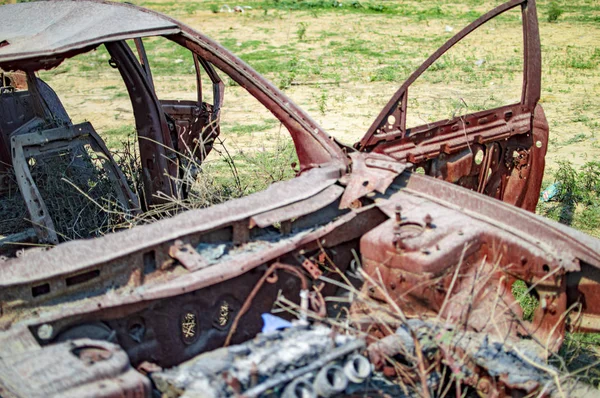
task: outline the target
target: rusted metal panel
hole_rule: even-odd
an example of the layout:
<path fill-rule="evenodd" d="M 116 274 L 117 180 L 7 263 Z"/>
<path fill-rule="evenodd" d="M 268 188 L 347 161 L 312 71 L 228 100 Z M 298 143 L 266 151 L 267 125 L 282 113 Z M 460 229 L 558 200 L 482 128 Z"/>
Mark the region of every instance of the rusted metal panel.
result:
<path fill-rule="evenodd" d="M 566 253 L 557 253 L 532 240 L 524 239 L 523 234 L 506 231 L 502 222 L 496 216 L 493 224 L 486 220 L 467 215 L 459 210 L 441 207 L 423 198 L 418 198 L 401 191 L 389 198 L 388 210 L 391 204 L 400 205 L 402 209 L 399 217 L 387 221 L 363 236 L 361 240 L 361 252 L 364 270 L 374 278 L 380 274 L 392 298 L 397 301 L 408 317 L 413 317 L 436 313 L 458 324 L 464 324 L 476 331 L 499 335 L 512 333 L 516 339 L 520 328 L 515 325 L 512 313 L 519 309 L 509 290 L 515 278 L 537 285 L 537 290 L 559 294 L 562 301 L 557 303 L 553 313 L 544 314 L 543 324 L 536 328 L 536 336 L 542 340 L 550 339 L 554 345 L 560 345 L 565 325 L 559 326 L 558 319 L 566 310 L 566 295 L 563 286 L 565 271 L 561 266 L 563 259 L 568 264 Z M 502 289 L 502 300 L 497 300 L 498 289 Z M 468 203 L 463 203 L 462 207 L 471 208 Z M 495 319 L 490 319 L 493 313 L 498 314 Z M 513 306 L 514 311 L 506 311 Z M 459 275 L 455 281 L 455 273 Z"/>
<path fill-rule="evenodd" d="M 0 47 L 0 64 L 3 69 L 10 70 L 12 65 L 23 63 L 30 59 L 51 57 L 107 42 L 139 37 L 171 34 L 180 30 L 176 24 L 156 13 L 126 4 L 81 0 L 74 1 L 57 1 L 31 2 L 23 4 L 10 4 L 2 6 L 2 16 L 4 21 L 0 27 L 0 38 L 8 43 Z"/>
<path fill-rule="evenodd" d="M 349 156 L 352 161 L 352 172 L 346 178 L 346 187 L 343 195 L 341 199 L 340 208 L 348 208 L 353 206 L 357 206 L 357 200 L 370 193 L 378 192 L 383 194 L 393 181 L 408 165 L 396 162 L 393 158 L 379 154 L 370 154 L 366 155 L 358 153 L 354 153 Z"/>
<path fill-rule="evenodd" d="M 593 265 L 584 262 L 581 266 L 581 271 L 567 274 L 567 283 L 568 305 L 575 308 L 569 315 L 569 321 L 573 330 L 583 332 L 591 332 L 596 333 L 600 332 L 600 308 L 597 304 L 600 299 L 600 267 Z"/>
<path fill-rule="evenodd" d="M 265 190 L 251 195 L 245 198 L 232 201 L 206 209 L 193 210 L 171 218 L 159 221 L 150 225 L 140 226 L 134 229 L 113 234 L 91 241 L 66 242 L 47 252 L 32 252 L 23 257 L 0 263 L 0 286 L 5 286 L 57 277 L 74 270 L 83 271 L 101 262 L 108 262 L 141 251 L 148 250 L 165 242 L 173 241 L 187 235 L 207 232 L 218 227 L 248 218 L 255 214 L 268 211 L 309 198 L 335 183 L 339 173 L 336 169 L 323 168 L 309 171 L 295 179 L 274 184 Z M 28 264 L 42 263 L 46 265 L 33 273 Z"/>
<path fill-rule="evenodd" d="M 549 353 L 545 350 L 558 351 L 563 339 L 569 316 L 571 327 L 583 331 L 598 331 L 598 310 L 594 304 L 600 285 L 600 241 L 592 238 L 578 239 L 583 234 L 539 217 L 533 217 L 527 212 L 450 184 L 419 175 L 405 175 L 389 188 L 398 191 L 385 200 L 376 201 L 389 217 L 387 221 L 362 236 L 360 246 L 363 268 L 366 274 L 382 288 L 375 288 L 373 284 L 364 284 L 362 292 L 391 312 L 396 319 L 435 320 L 468 332 L 480 333 L 479 338 L 504 344 L 518 344 L 522 336 L 530 335 L 542 361 Z M 485 381 L 486 368 L 494 375 L 506 374 L 498 369 L 499 363 L 487 360 L 478 354 L 475 367 L 468 372 L 462 382 L 477 388 L 483 380 L 497 396 L 508 396 L 512 389 L 534 392 L 542 386 L 524 377 L 522 384 L 513 377 Z M 360 300 L 352 304 L 363 331 L 369 332 L 374 342 L 385 337 L 394 324 L 385 324 L 386 314 L 376 306 L 363 305 Z M 510 290 L 516 280 L 524 281 L 539 299 L 531 320 L 523 320 L 523 311 Z M 458 355 L 456 366 L 469 366 L 465 356 L 454 346 L 449 350 L 441 349 L 447 364 L 450 359 L 445 355 Z M 394 368 L 389 367 L 388 375 L 395 374 Z M 386 338 L 373 345 L 384 345 Z M 408 374 L 398 374 L 405 379 Z M 377 357 L 371 357 L 377 365 Z"/>
<path fill-rule="evenodd" d="M 81 339 L 10 355 L 3 355 L 0 361 L 0 394 L 7 397 L 24 397 L 41 398 L 50 396 L 73 397 L 89 397 L 93 396 L 141 398 L 151 396 L 151 386 L 149 380 L 130 366 L 127 354 L 116 344 L 90 339 Z"/>
<path fill-rule="evenodd" d="M 88 145 L 94 151 L 100 154 L 107 161 L 101 167 L 107 174 L 122 211 L 130 211 L 135 212 L 139 207 L 138 200 L 130 189 L 123 173 L 118 167 L 104 143 L 94 130 L 89 122 L 52 129 L 43 130 L 43 121 L 38 118 L 34 118 L 12 134 L 11 139 L 12 162 L 17 180 L 27 206 L 31 221 L 38 237 L 39 243 L 50 243 L 57 244 L 59 240 L 58 233 L 66 234 L 66 231 L 56 227 L 52 217 L 66 217 L 62 214 L 51 214 L 44 200 L 53 200 L 57 198 L 43 198 L 31 174 L 31 168 L 30 164 L 41 163 L 53 156 L 64 157 L 67 152 L 85 151 L 84 146 Z M 80 154 L 73 157 L 71 163 L 78 163 L 75 170 L 84 175 L 84 167 L 80 164 L 85 161 Z M 64 173 L 66 180 L 73 171 L 55 169 L 49 172 Z M 86 216 L 81 207 L 79 216 Z M 62 222 L 76 222 L 73 218 Z M 69 183 L 65 182 L 64 188 L 69 188 Z"/>
<path fill-rule="evenodd" d="M 278 222 L 287 221 L 300 217 L 323 208 L 332 203 L 342 195 L 344 189 L 337 185 L 332 185 L 316 195 L 309 200 L 295 203 L 251 217 L 250 222 L 250 227 L 256 226 L 263 228 L 274 224 Z"/>
<path fill-rule="evenodd" d="M 143 204 L 150 205 L 164 202 L 177 197 L 177 188 L 174 180 L 178 173 L 178 166 L 174 143 L 168 127 L 166 117 L 163 110 L 149 81 L 140 66 L 132 51 L 124 41 L 112 43 L 106 43 L 105 46 L 113 60 L 116 64 L 129 93 L 136 122 L 140 160 L 143 170 L 142 174 L 144 193 Z"/>
<path fill-rule="evenodd" d="M 545 166 L 545 157 L 547 150 L 549 139 L 549 127 L 541 105 L 536 105 L 533 117 L 533 129 L 530 137 L 532 142 L 528 145 L 513 147 L 508 150 L 513 149 L 512 161 L 512 171 L 509 178 L 508 176 L 502 196 L 502 200 L 506 202 L 530 211 L 534 212 L 539 199 L 539 193 L 541 189 Z M 518 158 L 514 156 L 515 152 L 518 154 Z"/>
<path fill-rule="evenodd" d="M 177 138 L 174 142 L 176 154 L 189 154 L 194 157 L 194 162 L 200 165 L 206 157 L 211 151 L 215 141 L 220 133 L 220 127 L 217 123 L 214 127 L 209 128 L 214 110 L 213 106 L 210 104 L 191 101 L 167 100 L 160 100 L 161 104 L 164 111 L 174 119 Z"/>
<path fill-rule="evenodd" d="M 471 195 L 469 191 L 438 180 L 434 180 L 414 173 L 409 178 L 406 174 L 397 182 L 403 187 L 403 191 L 410 192 L 450 208 L 459 209 L 466 214 L 477 218 L 490 220 L 495 219 L 502 220 L 502 228 L 508 232 L 523 239 L 540 245 L 549 252 L 555 253 L 557 257 L 562 258 L 561 265 L 567 271 L 579 271 L 579 261 L 583 261 L 589 264 L 596 264 L 600 266 L 600 241 L 581 232 L 538 215 L 534 215 L 513 206 L 508 206 L 482 195 Z M 394 210 L 390 208 L 388 214 Z M 568 257 L 565 253 L 572 253 Z"/>
<path fill-rule="evenodd" d="M 200 254 L 198 254 L 193 246 L 189 244 L 184 244 L 181 240 L 176 240 L 169 250 L 169 255 L 179 262 L 187 269 L 191 271 L 203 268 L 209 265 L 207 262 Z"/>
<path fill-rule="evenodd" d="M 414 164 L 416 168 L 423 168 L 425 172 L 534 212 L 544 169 L 544 157 L 548 141 L 547 125 L 542 109 L 538 104 L 541 82 L 541 51 L 535 1 L 521 0 L 512 0 L 501 5 L 477 19 L 450 39 L 424 62 L 407 80 L 394 95 L 375 120 L 365 136 L 355 146 L 358 150 L 384 153 L 400 160 L 406 160 Z M 412 128 L 406 127 L 407 99 L 409 86 L 442 55 L 470 33 L 491 19 L 520 5 L 522 9 L 524 48 L 524 71 L 521 103 L 475 113 Z M 485 152 L 485 167 L 467 167 L 466 163 L 461 163 L 463 174 L 457 175 L 456 170 L 445 170 L 447 157 L 456 156 L 466 150 L 477 156 L 478 152 Z M 514 167 L 512 155 L 516 150 L 524 154 L 525 162 L 518 168 Z"/>
<path fill-rule="evenodd" d="M 486 336 L 516 340 L 524 334 L 556 351 L 564 336 L 568 311 L 573 325 L 587 331 L 599 329 L 600 313 L 594 304 L 600 289 L 600 241 L 525 211 L 534 209 L 541 184 L 549 129 L 538 100 L 540 77 L 539 40 L 534 0 L 511 0 L 477 20 L 445 44 L 414 73 L 386 106 L 355 153 L 328 137 L 316 123 L 270 83 L 214 41 L 169 18 L 131 6 L 119 5 L 90 19 L 91 25 L 125 9 L 122 18 L 140 15 L 164 24 L 152 29 L 110 31 L 102 38 L 92 31 L 76 43 L 71 36 L 80 26 L 58 32 L 72 14 L 55 23 L 46 52 L 35 48 L 36 63 L 24 53 L 4 64 L 36 69 L 62 62 L 62 58 L 105 42 L 128 87 L 134 108 L 146 178 L 146 199 L 179 193 L 169 177 L 177 176 L 177 159 L 170 152 L 201 137 L 181 136 L 182 129 L 203 130 L 193 125 L 195 117 L 203 116 L 200 124 L 218 125 L 225 87 L 215 68 L 228 75 L 268 108 L 291 132 L 301 165 L 300 176 L 248 197 L 93 240 L 68 242 L 48 251 L 28 250 L 19 258 L 0 261 L 0 367 L 11 361 L 35 370 L 46 365 L 49 355 L 55 354 L 61 371 L 76 367 L 77 356 L 67 350 L 84 337 L 117 341 L 126 354 L 105 342 L 101 349 L 83 350 L 85 360 L 107 360 L 105 352 L 152 373 L 159 366 L 174 366 L 203 352 L 252 338 L 262 329 L 261 313 L 270 311 L 281 295 L 311 306 L 319 320 L 330 314 L 322 296 L 338 294 L 339 281 L 362 275 L 383 284 L 379 290 L 364 282 L 363 295 L 398 310 L 394 321 L 429 317 L 467 330 L 470 339 L 487 348 Z M 521 4 L 525 39 L 525 82 L 520 103 L 406 130 L 407 87 L 436 59 L 465 36 L 492 17 Z M 141 65 L 122 40 L 148 34 L 161 34 L 194 52 L 197 71 L 201 66 L 211 77 L 216 104 L 203 104 L 200 88 L 198 102 L 158 101 L 144 55 Z M 82 371 L 85 380 L 58 372 L 68 382 L 51 386 L 67 396 L 148 395 L 148 380 L 124 365 L 103 375 Z M 487 370 L 475 346 L 463 382 L 485 393 L 508 394 L 510 388 L 531 393 L 542 383 L 513 383 L 508 376 L 493 376 L 498 367 Z M 351 309 L 371 341 L 391 333 L 393 323 L 381 326 L 373 320 L 373 309 L 356 298 Z M 525 281 L 541 300 L 530 321 L 523 320 L 523 313 L 510 289 L 516 280 Z M 440 353 L 454 369 L 464 369 L 452 359 L 471 348 L 440 345 Z M 67 10 L 113 7 L 106 2 L 65 2 Z M 39 391 L 36 382 L 27 387 L 20 376 L 17 396 Z M 28 120 L 61 112 L 44 109 L 33 111 Z M 423 167 L 433 178 L 409 172 L 410 168 Z M 246 392 L 260 394 L 263 384 L 253 383 Z M 24 357 L 34 352 L 45 360 L 34 363 Z M 101 381 L 110 383 L 110 392 L 99 391 Z M 12 384 L 0 375 L 0 389 Z M 64 47 L 54 43 L 64 35 Z M 509 389 L 495 389 L 496 381 Z M 360 262 L 364 273 L 356 273 Z"/>
<path fill-rule="evenodd" d="M 393 136 L 391 142 L 379 145 L 376 150 L 387 154 L 399 160 L 405 160 L 415 163 L 436 157 L 442 154 L 451 154 L 475 144 L 480 144 L 507 139 L 514 135 L 530 132 L 531 112 L 522 112 L 519 105 L 510 105 L 491 111 L 483 111 L 463 117 L 450 120 L 446 120 L 409 129 L 402 138 Z M 483 118 L 489 118 L 489 122 L 482 124 L 477 121 Z"/>

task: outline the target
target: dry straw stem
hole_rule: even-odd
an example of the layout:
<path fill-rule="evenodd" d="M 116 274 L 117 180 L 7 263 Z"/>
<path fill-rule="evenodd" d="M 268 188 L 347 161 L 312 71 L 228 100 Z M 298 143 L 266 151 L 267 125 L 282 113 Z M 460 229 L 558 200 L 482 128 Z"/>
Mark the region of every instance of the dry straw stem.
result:
<path fill-rule="evenodd" d="M 388 332 L 393 333 L 398 324 L 406 324 L 407 316 L 395 301 L 390 296 L 382 282 L 381 274 L 377 274 L 378 282 L 359 268 L 358 272 L 367 285 L 377 290 L 383 298 L 384 302 L 375 302 L 364 293 L 365 289 L 358 290 L 334 264 L 329 264 L 328 268 L 336 272 L 341 281 L 322 276 L 320 280 L 347 290 L 352 298 L 344 300 L 349 304 L 353 302 L 359 302 L 371 310 L 369 315 L 375 323 L 383 323 Z M 506 349 L 512 351 L 525 363 L 549 375 L 550 380 L 529 396 L 542 396 L 549 392 L 555 396 L 565 397 L 571 394 L 564 389 L 567 385 L 570 391 L 586 390 L 572 378 L 597 364 L 592 364 L 571 374 L 534 361 L 510 341 L 505 339 Z M 416 357 L 407 352 L 407 358 L 418 366 L 410 370 L 398 363 L 392 358 L 387 358 L 404 380 L 409 380 L 411 387 L 416 388 L 412 375 L 406 371 L 416 373 L 423 387 L 428 375 L 435 365 L 427 366 L 426 361 L 417 348 Z M 502 295 L 507 294 L 500 279 L 490 317 L 490 322 L 498 336 L 502 336 L 501 329 L 497 323 L 497 318 L 508 314 L 514 318 L 516 322 L 523 323 L 521 319 L 516 319 L 516 314 L 510 304 L 504 301 Z M 482 266 L 475 268 L 476 275 L 472 282 L 470 299 L 477 295 L 485 284 L 487 284 L 494 274 L 500 271 L 499 264 L 501 259 L 497 258 L 493 267 L 486 272 L 480 272 L 486 259 L 483 259 Z M 350 320 L 343 321 L 337 317 L 327 318 L 318 315 L 314 312 L 309 312 L 309 317 L 319 322 L 323 322 L 357 336 L 365 337 L 366 333 L 352 326 Z M 453 373 L 449 383 L 439 385 L 435 396 L 446 396 L 454 386 L 456 396 L 462 396 L 467 391 L 461 389 L 461 377 Z M 462 347 L 463 356 L 456 358 L 463 365 L 470 360 L 467 352 L 470 342 L 466 346 L 454 345 L 463 338 L 455 334 L 454 342 L 445 348 L 442 341 L 437 342 L 438 348 L 449 355 L 448 349 Z M 464 257 L 462 254 L 441 308 L 445 308 L 454 299 L 451 295 L 457 280 Z M 298 313 L 296 304 L 280 294 L 277 303 L 280 310 Z M 557 356 L 548 349 L 548 342 L 541 342 L 533 336 L 532 340 L 551 356 Z M 552 276 L 548 275 L 534 285 L 529 287 L 528 291 L 533 291 L 536 286 Z M 424 397 L 431 396 L 429 391 L 423 390 L 419 393 Z M 327 298 L 326 300 L 340 302 L 345 301 L 338 298 L 334 300 Z M 416 347 L 420 344 L 417 338 L 413 335 Z M 563 317 L 577 306 L 570 307 Z M 442 373 L 446 376 L 446 367 L 442 367 Z M 456 325 L 457 330 L 466 326 Z M 435 321 L 441 320 L 439 313 Z M 378 314 L 386 314 L 383 318 Z M 332 261 L 326 255 L 327 261 Z M 497 306 L 503 307 L 498 311 Z"/>
<path fill-rule="evenodd" d="M 358 254 L 353 252 L 354 262 L 358 267 L 354 275 L 379 292 L 384 299 L 383 303 L 372 300 L 361 290 L 356 289 L 345 275 L 335 265 L 327 255 L 326 251 L 322 249 L 328 264 L 328 268 L 336 272 L 341 281 L 321 276 L 321 281 L 335 285 L 348 291 L 350 298 L 329 297 L 325 300 L 346 303 L 358 302 L 369 309 L 369 316 L 373 323 L 382 325 L 388 334 L 393 334 L 399 325 L 406 325 L 407 317 L 399 304 L 391 298 L 379 272 L 376 275 L 376 280 L 362 270 Z M 115 204 L 105 206 L 88 195 L 70 181 L 63 179 L 96 206 L 108 214 L 117 214 L 124 217 L 126 222 L 111 229 L 130 228 L 139 224 L 170 216 L 183 210 L 196 208 L 212 200 L 202 196 L 210 193 L 210 186 L 197 184 L 195 169 L 201 170 L 201 166 L 192 154 L 195 150 L 186 147 L 184 153 L 177 153 L 178 157 L 186 162 L 182 177 L 174 178 L 178 186 L 195 185 L 196 190 L 185 201 L 172 196 L 165 196 L 167 203 L 153 207 L 146 212 L 138 215 L 114 210 Z M 414 389 L 418 388 L 410 372 L 416 372 L 421 385 L 425 388 L 428 375 L 435 364 L 427 365 L 420 349 L 416 349 L 416 356 L 412 355 L 404 346 L 405 355 L 408 360 L 415 364 L 417 368 L 407 369 L 405 365 L 397 363 L 393 358 L 387 358 L 401 376 Z M 572 373 L 559 372 L 549 367 L 543 366 L 530 360 L 517 347 L 511 346 L 522 360 L 550 375 L 560 396 L 566 396 L 560 384 L 570 384 L 572 389 L 577 389 L 578 384 L 573 381 L 576 376 L 597 365 L 600 361 L 591 364 Z M 339 329 L 365 338 L 367 334 L 352 326 L 352 320 L 348 310 L 344 309 L 348 316 L 334 319 L 325 317 L 317 311 L 309 311 L 308 316 L 316 321 L 327 323 Z M 473 301 L 498 269 L 501 258 L 497 258 L 491 272 L 480 272 L 486 260 L 482 259 L 482 265 L 475 268 L 476 277 L 472 279 L 469 307 L 472 308 Z M 500 328 L 496 321 L 496 317 L 504 317 L 507 313 L 517 319 L 514 307 L 517 303 L 508 304 L 504 302 L 500 285 L 496 292 L 496 299 L 491 312 L 490 321 L 500 336 Z M 467 248 L 465 245 L 455 269 L 451 282 L 436 319 L 440 321 L 441 314 L 451 302 L 457 299 L 452 293 L 459 278 Z M 221 140 L 217 143 L 223 147 L 222 151 L 215 150 L 226 159 L 238 189 L 242 187 L 235 161 Z M 278 310 L 300 315 L 299 307 L 294 303 L 280 294 L 277 302 Z M 454 383 L 457 395 L 460 395 L 460 378 L 452 372 L 451 379 L 455 381 L 446 385 L 440 384 L 437 396 L 446 396 Z M 135 150 L 124 153 L 134 159 L 124 159 L 131 177 L 135 175 L 135 167 L 139 167 L 139 160 L 134 158 L 138 155 Z M 566 368 L 562 359 L 548 349 L 550 341 L 541 342 L 533 335 L 532 340 L 539 344 L 552 357 L 560 362 L 562 370 Z M 532 292 L 538 284 L 550 278 L 558 271 L 554 270 L 539 281 L 529 286 L 525 294 Z M 560 323 L 568 313 L 578 307 L 574 304 L 561 317 Z M 421 285 L 403 292 L 402 299 L 413 290 Z M 418 348 L 420 343 L 413 332 L 413 339 Z M 466 353 L 458 361 L 463 362 L 468 360 Z M 504 308 L 497 312 L 496 307 L 502 302 Z M 196 145 L 204 149 L 204 143 L 198 141 Z M 429 391 L 423 391 L 422 396 L 430 396 Z M 199 186 L 206 188 L 204 192 L 197 191 Z M 408 388 L 404 382 L 400 382 L 404 389 Z M 137 193 L 137 185 L 132 184 Z M 456 325 L 463 328 L 467 325 Z M 447 370 L 443 367 L 444 376 Z M 441 392 L 442 385 L 445 391 Z"/>

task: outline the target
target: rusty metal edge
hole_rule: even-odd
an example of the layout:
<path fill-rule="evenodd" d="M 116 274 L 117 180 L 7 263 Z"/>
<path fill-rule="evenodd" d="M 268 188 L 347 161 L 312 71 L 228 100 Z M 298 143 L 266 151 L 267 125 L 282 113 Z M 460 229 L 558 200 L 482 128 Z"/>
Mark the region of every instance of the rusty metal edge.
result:
<path fill-rule="evenodd" d="M 371 138 L 374 136 L 377 130 L 385 121 L 387 117 L 404 97 L 410 85 L 441 56 L 465 37 L 482 25 L 499 15 L 519 5 L 526 3 L 532 3 L 534 4 L 530 9 L 534 11 L 527 14 L 530 20 L 535 18 L 535 0 L 511 0 L 497 7 L 483 15 L 471 23 L 451 38 L 442 46 L 431 55 L 418 69 L 414 71 L 395 93 L 373 122 L 366 133 L 360 141 L 355 144 L 355 148 L 363 149 L 370 145 Z M 536 71 L 538 72 L 537 79 L 541 80 L 541 72 L 539 68 L 527 68 L 528 60 L 528 54 L 524 49 L 525 79 L 535 78 Z M 537 24 L 530 22 L 526 27 L 525 20 L 523 25 L 525 36 L 532 30 L 537 29 Z M 535 96 L 534 87 L 536 86 L 532 85 L 528 92 L 530 96 Z M 541 56 L 538 52 L 530 51 L 532 57 L 536 55 Z M 539 44 L 539 32 L 536 39 Z M 526 41 L 525 49 L 529 48 Z M 525 93 L 524 91 L 522 102 L 525 98 Z M 526 105 L 532 105 L 529 100 Z M 541 66 L 541 60 L 537 63 Z M 527 87 L 524 82 L 524 89 Z"/>
<path fill-rule="evenodd" d="M 501 215 L 501 219 L 514 225 L 514 227 L 509 227 L 506 223 L 500 227 L 506 231 L 545 248 L 550 253 L 559 253 L 571 252 L 578 259 L 594 266 L 600 269 L 600 241 L 566 226 L 495 199 L 479 194 L 474 194 L 468 189 L 430 177 L 408 172 L 404 172 L 402 184 L 402 191 L 424 197 L 443 206 L 455 208 L 472 217 L 489 222 Z M 579 271 L 579 263 L 564 264 L 561 266 L 568 272 Z M 475 203 L 476 212 L 463 207 L 466 202 Z"/>
<path fill-rule="evenodd" d="M 77 2 L 84 2 L 104 4 L 117 7 L 123 7 L 133 9 L 142 12 L 152 14 L 161 18 L 166 22 L 170 23 L 174 26 L 163 27 L 158 29 L 140 30 L 124 30 L 118 34 L 101 36 L 93 40 L 79 42 L 69 46 L 65 46 L 54 50 L 42 51 L 27 53 L 25 57 L 22 52 L 19 57 L 0 56 L 0 63 L 6 63 L 21 60 L 25 61 L 55 55 L 64 54 L 76 50 L 83 49 L 87 47 L 101 44 L 108 41 L 117 41 L 152 36 L 174 34 L 180 31 L 178 24 L 174 19 L 167 18 L 163 15 L 144 8 L 127 3 L 119 3 L 111 1 L 97 0 L 77 0 Z M 59 3 L 73 0 L 58 0 L 53 2 Z"/>
<path fill-rule="evenodd" d="M 0 287 L 33 282 L 93 267 L 99 263 L 113 260 L 126 255 L 144 250 L 165 242 L 187 235 L 206 231 L 248 218 L 258 213 L 276 209 L 314 196 L 336 182 L 339 175 L 339 170 L 322 168 L 324 169 L 313 169 L 294 179 L 274 184 L 265 190 L 248 196 L 208 208 L 188 211 L 172 218 L 158 221 L 152 224 L 138 227 L 91 240 L 80 240 L 63 243 L 49 251 L 30 253 L 24 257 L 9 260 L 0 264 Z M 37 269 L 34 275 L 26 274 L 30 268 L 27 264 L 45 264 L 41 269 Z"/>

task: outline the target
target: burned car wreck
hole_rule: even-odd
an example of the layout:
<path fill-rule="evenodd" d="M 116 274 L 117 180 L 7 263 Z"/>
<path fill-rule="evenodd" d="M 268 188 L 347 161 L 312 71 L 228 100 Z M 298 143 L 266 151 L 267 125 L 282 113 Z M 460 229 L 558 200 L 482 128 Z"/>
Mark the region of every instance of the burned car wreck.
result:
<path fill-rule="evenodd" d="M 151 396 L 331 396 L 344 394 L 441 396 L 445 389 L 488 396 L 574 396 L 582 387 L 565 383 L 546 361 L 559 349 L 567 329 L 598 333 L 600 308 L 593 304 L 600 293 L 600 240 L 533 214 L 540 193 L 549 129 L 540 103 L 541 55 L 535 0 L 510 0 L 467 26 L 424 62 L 392 97 L 361 140 L 352 147 L 339 144 L 279 90 L 219 44 L 173 19 L 136 6 L 99 1 L 51 1 L 0 6 L 0 67 L 3 71 L 0 99 L 1 204 L 15 210 L 15 224 L 3 223 L 1 250 L 7 255 L 0 262 L 0 397 L 70 396 L 76 397 Z M 298 177 L 249 196 L 100 237 L 74 233 L 75 240 L 62 239 L 89 198 L 61 199 L 50 189 L 69 175 L 71 187 L 95 182 L 92 201 L 109 195 L 122 211 L 140 212 L 168 198 L 186 196 L 186 189 L 175 182 L 186 159 L 177 155 L 184 151 L 202 163 L 220 132 L 219 121 L 226 90 L 221 77 L 228 76 L 264 105 L 291 133 L 300 165 Z M 523 99 L 518 103 L 412 128 L 406 126 L 408 88 L 433 62 L 464 37 L 492 18 L 518 6 L 522 11 L 524 54 Z M 126 85 L 133 106 L 143 174 L 143 196 L 135 196 L 92 123 L 73 124 L 56 93 L 35 74 L 103 45 Z M 155 92 L 144 39 L 162 35 L 192 53 L 197 74 L 210 78 L 213 103 L 205 103 L 199 76 L 197 101 L 159 101 Z M 531 319 L 526 319 L 510 288 L 520 280 L 539 301 Z M 287 330 L 260 333 L 275 303 L 290 310 L 277 315 L 293 321 Z M 99 213 L 82 231 L 105 221 Z M 27 248 L 29 243 L 50 244 L 51 248 Z"/>

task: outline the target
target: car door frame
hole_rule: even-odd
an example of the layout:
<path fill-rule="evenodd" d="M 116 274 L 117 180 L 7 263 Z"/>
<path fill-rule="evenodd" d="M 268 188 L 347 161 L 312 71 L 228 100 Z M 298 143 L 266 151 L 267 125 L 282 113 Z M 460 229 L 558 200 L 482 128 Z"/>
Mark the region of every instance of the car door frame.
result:
<path fill-rule="evenodd" d="M 416 69 L 395 93 L 376 118 L 363 138 L 354 145 L 356 149 L 367 152 L 373 151 L 387 154 L 398 160 L 420 164 L 425 161 L 441 157 L 456 155 L 466 150 L 473 152 L 472 147 L 479 145 L 486 149 L 496 150 L 489 144 L 514 137 L 514 148 L 523 149 L 523 153 L 517 152 L 515 163 L 520 161 L 518 172 L 513 173 L 516 165 L 509 165 L 490 188 L 485 185 L 490 176 L 480 175 L 475 188 L 481 192 L 529 210 L 535 210 L 544 169 L 548 138 L 548 127 L 542 108 L 538 104 L 541 91 L 541 49 L 535 0 L 511 0 L 491 10 L 467 26 L 451 38 Z M 479 27 L 501 14 L 519 6 L 521 7 L 523 27 L 523 82 L 520 102 L 495 109 L 478 112 L 448 120 L 443 120 L 414 128 L 406 129 L 407 101 L 409 88 L 431 65 L 456 44 Z M 460 174 L 466 163 L 457 161 L 456 173 Z M 452 181 L 451 171 L 446 170 L 443 179 Z M 485 171 L 486 163 L 480 168 Z M 511 179 L 514 174 L 519 176 Z"/>

